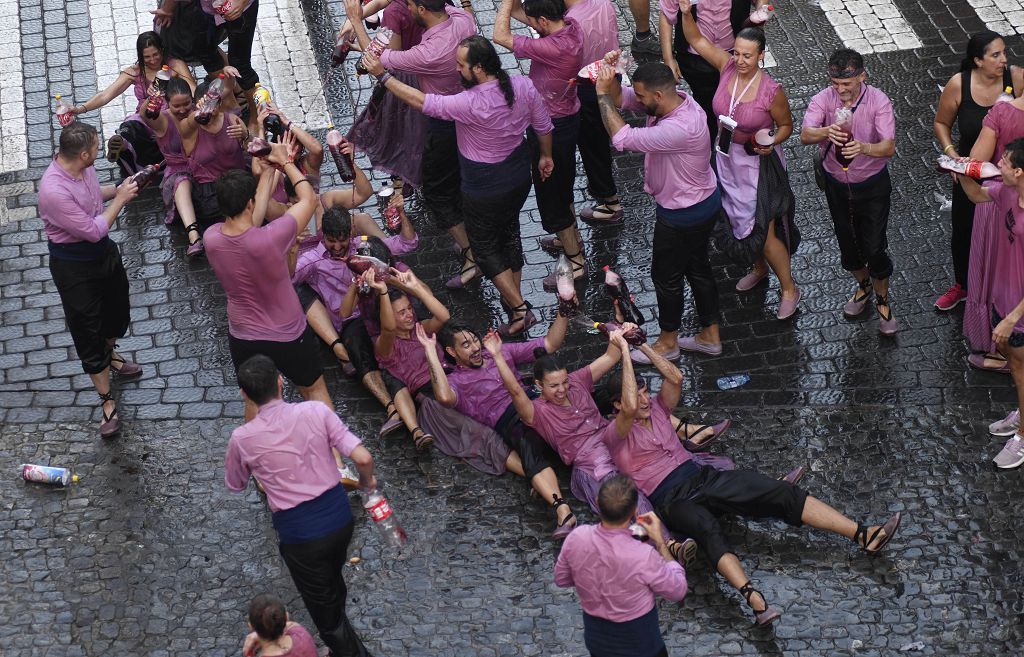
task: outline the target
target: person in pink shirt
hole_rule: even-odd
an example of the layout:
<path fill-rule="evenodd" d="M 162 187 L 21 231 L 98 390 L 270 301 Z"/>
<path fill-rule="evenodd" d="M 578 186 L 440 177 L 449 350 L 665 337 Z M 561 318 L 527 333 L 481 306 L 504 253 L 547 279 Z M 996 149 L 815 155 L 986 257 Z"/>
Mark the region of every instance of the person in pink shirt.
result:
<path fill-rule="evenodd" d="M 139 376 L 143 369 L 115 352 L 116 339 L 125 335 L 130 323 L 129 284 L 117 244 L 108 237 L 121 209 L 138 194 L 138 184 L 129 178 L 117 186 L 100 186 L 94 164 L 98 155 L 99 137 L 95 127 L 75 120 L 62 129 L 59 140 L 59 150 L 39 181 L 38 208 L 47 240 L 50 272 L 61 300 L 66 324 L 84 371 L 89 377 L 101 401 L 100 437 L 109 438 L 117 434 L 121 427 L 116 404 L 110 388 L 111 370 L 122 377 Z"/>
<path fill-rule="evenodd" d="M 538 91 L 551 118 L 554 129 L 551 133 L 554 168 L 549 176 L 543 177 L 538 168 L 541 152 L 535 131 L 527 132 L 533 162 L 532 175 L 537 204 L 543 229 L 549 234 L 547 245 L 559 244 L 572 266 L 574 280 L 586 276 L 586 263 L 574 209 L 575 154 L 580 125 L 579 115 L 580 101 L 573 87 L 582 63 L 583 29 L 576 21 L 565 16 L 566 8 L 563 0 L 527 0 L 519 6 L 518 0 L 502 0 L 495 21 L 493 42 L 511 50 L 516 57 L 530 60 L 529 77 Z M 538 39 L 512 34 L 511 21 L 515 10 L 516 17 L 541 35 Z M 543 289 L 550 291 L 556 290 L 556 272 L 552 271 L 543 281 Z"/>
<path fill-rule="evenodd" d="M 584 619 L 584 643 L 593 657 L 667 657 L 668 653 L 660 631 L 657 606 L 657 596 L 673 602 L 681 602 L 688 592 L 685 570 L 675 555 L 681 554 L 681 544 L 673 539 L 664 540 L 661 520 L 653 512 L 639 515 L 637 487 L 629 477 L 615 474 L 602 483 L 597 496 L 600 524 L 579 526 L 563 543 L 555 565 L 554 578 L 556 586 L 576 589 Z M 646 529 L 651 543 L 638 541 L 629 528 L 636 521 Z"/>
<path fill-rule="evenodd" d="M 867 76 L 862 55 L 850 49 L 839 49 L 830 57 L 828 68 L 831 86 L 812 97 L 804 117 L 800 137 L 803 144 L 818 144 L 825 178 L 824 189 L 841 255 L 841 266 L 852 275 L 858 287 L 843 307 L 843 314 L 850 319 L 864 312 L 873 290 L 881 335 L 894 336 L 899 328 L 889 303 L 889 280 L 893 271 L 893 263 L 888 253 L 887 231 L 891 202 L 892 187 L 887 164 L 895 152 L 895 118 L 891 102 L 884 92 L 865 83 Z M 841 108 L 852 113 L 852 119 L 846 126 L 837 122 L 837 111 Z"/>
<path fill-rule="evenodd" d="M 656 220 L 653 242 L 652 275 L 658 302 L 661 333 L 652 346 L 654 351 L 670 359 L 678 358 L 680 349 L 714 355 L 721 355 L 718 292 L 709 261 L 709 239 L 722 211 L 722 202 L 715 173 L 711 168 L 704 113 L 694 100 L 676 89 L 673 72 L 663 63 L 644 63 L 633 73 L 633 87 L 622 88 L 612 69 L 620 55 L 616 52 L 607 54 L 596 84 L 602 119 L 616 149 L 644 152 L 644 189 L 654 197 Z M 690 285 L 702 330 L 697 335 L 679 338 L 678 334 L 683 307 L 682 281 L 684 277 Z M 644 127 L 628 126 L 616 108 L 644 112 L 649 116 Z M 637 364 L 650 364 L 649 357 L 635 349 L 631 355 Z"/>
<path fill-rule="evenodd" d="M 529 149 L 523 136 L 529 126 L 536 132 L 541 152 L 538 168 L 545 179 L 555 167 L 552 159 L 551 119 L 533 83 L 524 76 L 507 76 L 492 44 L 481 36 L 474 36 L 461 41 L 457 51 L 458 71 L 466 90 L 453 96 L 423 93 L 390 77 L 378 59 L 369 54 L 364 57 L 365 66 L 392 93 L 430 117 L 454 122 L 460 158 L 462 205 L 468 238 L 479 267 L 499 290 L 509 321 L 498 329 L 505 335 L 520 334 L 539 321 L 521 292 L 522 267 L 524 263 L 520 229 L 520 213 L 531 186 Z"/>
<path fill-rule="evenodd" d="M 225 220 L 210 227 L 204 234 L 208 259 L 227 296 L 230 353 L 236 370 L 251 356 L 258 354 L 269 356 L 283 373 L 295 383 L 304 398 L 320 401 L 333 408 L 322 374 L 317 336 L 308 324 L 291 281 L 288 263 L 288 252 L 293 246 L 300 229 L 306 226 L 318 201 L 310 183 L 300 173 L 291 158 L 293 139 L 288 132 L 282 142 L 273 144 L 266 161 L 281 168 L 299 195 L 300 200 L 283 217 L 262 226 L 272 187 L 274 169 L 267 167 L 258 181 L 246 170 L 232 170 L 222 174 L 216 183 L 216 196 Z M 246 417 L 251 418 L 257 409 L 247 402 Z"/>
<path fill-rule="evenodd" d="M 319 657 L 313 638 L 307 630 L 299 624 L 291 621 L 284 605 L 278 597 L 272 594 L 259 594 L 250 603 L 248 613 L 248 625 L 251 631 L 244 639 L 242 653 L 244 657 L 270 657 Z"/>
<path fill-rule="evenodd" d="M 857 523 L 790 482 L 801 474 L 797 471 L 778 481 L 754 470 L 720 470 L 695 462 L 692 455 L 678 440 L 669 418 L 681 395 L 682 374 L 677 367 L 653 351 L 648 350 L 663 380 L 657 398 L 652 398 L 646 385 L 638 385 L 629 362 L 624 360 L 622 370 L 606 381 L 606 392 L 616 411 L 615 419 L 603 436 L 619 471 L 632 477 L 638 487 L 650 500 L 665 526 L 673 533 L 693 538 L 719 573 L 746 598 L 759 626 L 773 622 L 781 616 L 752 585 L 727 539 L 718 518 L 725 514 L 757 518 L 778 518 L 793 526 L 805 524 L 850 538 L 869 554 L 876 554 L 895 536 L 902 515 L 898 512 L 881 525 L 867 526 Z"/>
<path fill-rule="evenodd" d="M 257 354 L 238 367 L 238 380 L 245 402 L 257 411 L 230 435 L 224 459 L 224 479 L 227 489 L 238 492 L 245 490 L 253 477 L 265 493 L 279 543 L 279 551 L 323 641 L 334 655 L 370 656 L 344 613 L 347 593 L 342 570 L 353 531 L 353 518 L 347 495 L 340 482 L 334 453 L 340 453 L 352 460 L 358 472 L 358 485 L 365 491 L 377 489 L 372 455 L 328 406 L 317 402 L 286 403 L 281 399 L 283 382 L 271 358 Z"/>

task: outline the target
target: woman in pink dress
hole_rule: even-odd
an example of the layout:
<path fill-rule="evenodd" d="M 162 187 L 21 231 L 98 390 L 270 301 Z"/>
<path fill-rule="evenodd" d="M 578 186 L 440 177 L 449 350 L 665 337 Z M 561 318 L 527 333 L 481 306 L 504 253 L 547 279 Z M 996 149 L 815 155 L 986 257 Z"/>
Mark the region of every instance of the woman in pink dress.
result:
<path fill-rule="evenodd" d="M 765 37 L 763 30 L 756 27 L 744 28 L 737 34 L 732 54 L 723 50 L 701 34 L 691 13 L 689 0 L 680 0 L 681 26 L 687 41 L 697 53 L 720 72 L 720 80 L 712 105 L 720 124 L 716 155 L 717 169 L 722 190 L 723 209 L 729 221 L 716 225 L 715 244 L 733 260 L 754 267 L 735 285 L 738 292 L 749 291 L 769 275 L 769 266 L 780 280 L 781 297 L 777 318 L 785 321 L 795 314 L 801 295 L 792 277 L 790 258 L 800 242 L 795 222 L 795 200 L 785 169 L 781 145 L 792 134 L 793 122 L 787 95 L 763 68 Z M 753 141 L 759 131 L 768 141 L 763 146 Z"/>

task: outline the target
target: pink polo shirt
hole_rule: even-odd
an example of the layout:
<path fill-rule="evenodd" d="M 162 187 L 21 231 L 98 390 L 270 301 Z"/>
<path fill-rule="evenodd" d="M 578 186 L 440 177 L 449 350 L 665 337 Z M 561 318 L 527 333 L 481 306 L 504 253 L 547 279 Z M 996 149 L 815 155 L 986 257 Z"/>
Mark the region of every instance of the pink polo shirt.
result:
<path fill-rule="evenodd" d="M 619 471 L 632 477 L 638 488 L 648 497 L 666 477 L 679 466 L 693 457 L 682 445 L 669 418 L 671 414 L 659 396 L 651 398 L 650 428 L 635 421 L 625 438 L 618 435 L 614 421 L 608 425 L 602 435 Z"/>
<path fill-rule="evenodd" d="M 286 214 L 264 226 L 251 228 L 237 236 L 227 236 L 222 231 L 224 223 L 215 224 L 205 231 L 203 236 L 207 257 L 228 297 L 228 322 L 230 335 L 238 339 L 289 342 L 301 336 L 306 327 L 306 319 L 291 281 L 286 255 L 296 239 L 297 224 L 290 214 Z"/>
<path fill-rule="evenodd" d="M 864 84 L 862 100 L 853 114 L 852 125 L 853 139 L 868 143 L 874 143 L 895 138 L 895 117 L 890 99 L 878 88 Z M 860 156 L 854 158 L 845 173 L 834 156 L 835 146 L 827 147 L 830 142 L 826 140 L 818 145 L 822 153 L 828 148 L 828 152 L 823 161 L 825 171 L 839 181 L 854 183 L 862 182 L 882 171 L 891 158 Z M 835 111 L 844 104 L 834 89 L 830 86 L 812 97 L 803 120 L 803 126 L 818 128 L 833 124 Z"/>
<path fill-rule="evenodd" d="M 583 41 L 581 63 L 580 68 L 587 64 L 603 59 L 607 52 L 619 49 L 617 24 L 615 6 L 610 0 L 581 0 L 566 8 L 565 18 L 570 18 L 577 22 L 583 33 Z"/>
<path fill-rule="evenodd" d="M 620 623 L 641 617 L 653 608 L 659 595 L 669 601 L 678 602 L 686 596 L 688 589 L 685 572 L 681 564 L 675 561 L 666 561 L 652 545 L 634 539 L 627 528 L 611 529 L 598 524 L 579 526 L 565 539 L 555 565 L 555 584 L 563 588 L 575 587 L 582 609 L 589 615 Z"/>
<path fill-rule="evenodd" d="M 731 12 L 732 4 L 731 0 L 700 0 L 697 10 L 696 22 L 701 34 L 721 49 L 728 51 L 733 49 L 735 40 L 732 29 L 731 20 Z M 678 0 L 659 0 L 659 7 L 662 15 L 666 18 L 670 25 L 677 25 L 679 10 Z M 691 46 L 688 51 L 694 54 L 698 54 Z"/>
<path fill-rule="evenodd" d="M 109 228 L 106 218 L 101 215 L 104 210 L 102 195 L 95 167 L 91 166 L 83 170 L 81 178 L 76 179 L 61 166 L 55 156 L 40 180 L 38 196 L 38 212 L 44 224 L 44 232 L 51 242 L 62 244 L 81 242 L 97 242 L 108 236 Z"/>
<path fill-rule="evenodd" d="M 512 52 L 516 57 L 531 59 L 529 77 L 542 98 L 550 116 L 554 118 L 570 116 L 579 111 L 580 103 L 575 89 L 574 82 L 582 65 L 581 56 L 585 36 L 579 24 L 571 18 L 566 18 L 564 27 L 557 32 L 536 39 L 520 35 L 513 36 Z"/>
<path fill-rule="evenodd" d="M 705 112 L 693 99 L 682 92 L 677 93 L 684 101 L 676 108 L 661 118 L 648 116 L 645 127 L 639 128 L 626 125 L 612 136 L 612 143 L 618 151 L 631 150 L 645 153 L 644 175 L 644 189 L 653 196 L 658 204 L 667 209 L 680 209 L 690 207 L 710 197 L 717 187 L 717 178 L 710 165 L 711 152 Z M 623 86 L 621 107 L 625 110 L 645 111 L 644 106 L 638 101 L 632 88 Z"/>
<path fill-rule="evenodd" d="M 240 491 L 246 488 L 250 476 L 255 476 L 264 488 L 271 510 L 275 512 L 288 509 L 315 498 L 338 485 L 338 471 L 331 447 L 347 457 L 362 443 L 324 403 L 312 401 L 291 404 L 278 399 L 260 406 L 256 417 L 233 431 L 225 454 L 225 484 L 231 490 Z"/>
<path fill-rule="evenodd" d="M 381 54 L 381 63 L 387 68 L 417 74 L 420 90 L 427 94 L 453 95 L 462 91 L 461 78 L 457 68 L 456 53 L 460 41 L 477 33 L 476 22 L 472 15 L 461 9 L 445 5 L 445 10 L 450 18 L 423 32 L 421 41 L 417 45 L 402 51 L 387 49 Z"/>
<path fill-rule="evenodd" d="M 483 349 L 483 365 L 478 368 L 459 366 L 448 376 L 449 384 L 457 396 L 455 409 L 492 429 L 512 402 L 511 396 L 505 388 L 497 368 L 490 354 Z M 533 353 L 534 349 L 544 347 L 544 338 L 540 337 L 521 343 L 506 343 L 502 345 L 502 354 L 514 373 L 520 364 L 529 363 L 535 360 Z"/>
<path fill-rule="evenodd" d="M 404 1 L 391 1 L 388 6 L 384 9 L 381 24 L 400 36 L 402 49 L 407 50 L 420 43 L 425 29 L 414 21 Z"/>
<path fill-rule="evenodd" d="M 534 416 L 531 426 L 556 450 L 563 462 L 580 469 L 596 481 L 600 481 L 606 476 L 615 472 L 615 466 L 607 447 L 602 440 L 603 428 L 609 423 L 601 414 L 592 397 L 594 383 L 590 367 L 586 366 L 569 374 L 568 404 L 563 406 L 546 400 L 542 397 L 533 400 Z"/>
<path fill-rule="evenodd" d="M 523 142 L 526 128 L 531 125 L 538 135 L 548 134 L 554 129 L 551 119 L 532 81 L 524 76 L 509 76 L 515 97 L 512 107 L 508 106 L 497 80 L 488 81 L 451 96 L 427 94 L 424 102 L 423 113 L 428 116 L 455 122 L 459 151 L 466 158 L 472 161 L 491 164 L 503 161 Z"/>

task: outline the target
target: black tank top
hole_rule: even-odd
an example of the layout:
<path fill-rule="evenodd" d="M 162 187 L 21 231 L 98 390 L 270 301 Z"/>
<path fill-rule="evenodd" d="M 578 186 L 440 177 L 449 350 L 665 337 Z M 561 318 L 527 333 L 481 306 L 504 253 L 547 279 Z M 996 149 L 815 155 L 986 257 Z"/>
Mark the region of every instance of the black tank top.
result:
<path fill-rule="evenodd" d="M 957 115 L 957 124 L 960 136 L 957 152 L 963 156 L 967 156 L 975 143 L 980 133 L 984 117 L 992 106 L 981 106 L 974 101 L 971 91 L 972 70 L 962 72 L 961 88 L 962 86 L 960 104 Z M 1004 71 L 1002 88 L 1013 87 L 1011 67 L 1007 66 Z"/>

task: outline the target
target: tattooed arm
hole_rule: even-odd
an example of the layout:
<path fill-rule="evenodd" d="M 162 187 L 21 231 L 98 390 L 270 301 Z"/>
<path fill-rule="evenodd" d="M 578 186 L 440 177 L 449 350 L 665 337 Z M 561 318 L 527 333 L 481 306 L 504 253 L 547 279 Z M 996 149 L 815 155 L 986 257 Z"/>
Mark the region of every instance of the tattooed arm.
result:
<path fill-rule="evenodd" d="M 597 100 L 601 118 L 609 135 L 613 136 L 626 125 L 624 120 L 616 107 L 621 100 L 621 86 L 612 67 L 603 63 L 596 82 Z"/>

